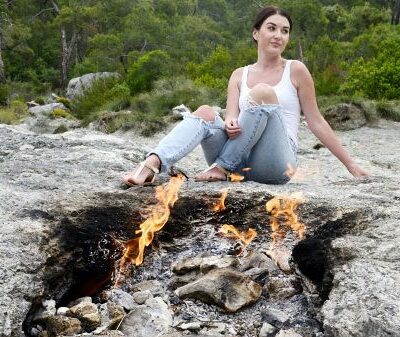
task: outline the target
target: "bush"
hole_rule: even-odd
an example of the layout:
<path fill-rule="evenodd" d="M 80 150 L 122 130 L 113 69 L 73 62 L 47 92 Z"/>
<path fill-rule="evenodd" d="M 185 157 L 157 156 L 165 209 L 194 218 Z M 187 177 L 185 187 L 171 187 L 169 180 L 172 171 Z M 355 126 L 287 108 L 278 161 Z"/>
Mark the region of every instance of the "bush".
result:
<path fill-rule="evenodd" d="M 168 73 L 168 64 L 170 61 L 170 57 L 166 52 L 159 50 L 155 50 L 147 53 L 142 56 L 135 62 L 129 67 L 126 81 L 132 95 L 145 91 L 151 90 L 155 81 L 164 75 Z"/>
<path fill-rule="evenodd" d="M 59 108 L 56 108 L 52 111 L 51 116 L 54 118 L 65 118 L 71 120 L 77 119 L 71 114 L 71 113 L 63 109 Z"/>
<path fill-rule="evenodd" d="M 95 113 L 101 111 L 103 106 L 111 101 L 115 99 L 112 91 L 113 87 L 119 83 L 117 78 L 108 78 L 106 79 L 100 79 L 94 82 L 92 86 L 81 96 L 76 99 L 74 108 L 73 109 L 75 116 L 87 123 L 97 118 L 97 114 Z"/>
<path fill-rule="evenodd" d="M 15 124 L 19 119 L 15 112 L 8 108 L 0 108 L 0 123 L 5 124 Z"/>
<path fill-rule="evenodd" d="M 370 98 L 379 100 L 386 99 L 391 100 L 400 98 L 400 50 L 398 47 L 400 43 L 400 35 L 396 38 L 389 38 L 382 41 L 379 45 L 379 49 L 376 56 L 368 60 L 361 58 L 348 67 L 349 73 L 347 81 L 340 86 L 340 91 L 344 93 L 352 94 L 356 93 Z"/>
<path fill-rule="evenodd" d="M 380 117 L 391 120 L 399 122 L 400 120 L 400 101 L 383 101 L 377 103 L 377 111 Z"/>
<path fill-rule="evenodd" d="M 4 105 L 7 104 L 9 93 L 9 86 L 6 84 L 1 84 L 0 87 L 0 105 Z"/>

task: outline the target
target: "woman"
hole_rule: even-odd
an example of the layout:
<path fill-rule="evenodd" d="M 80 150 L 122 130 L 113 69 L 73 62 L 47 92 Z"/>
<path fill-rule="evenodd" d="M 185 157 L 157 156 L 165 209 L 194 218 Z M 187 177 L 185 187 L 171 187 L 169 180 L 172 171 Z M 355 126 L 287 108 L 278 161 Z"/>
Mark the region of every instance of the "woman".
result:
<path fill-rule="evenodd" d="M 192 114 L 188 116 L 172 130 L 134 171 L 124 177 L 124 182 L 129 185 L 140 185 L 152 182 L 159 171 L 166 171 L 169 167 L 192 151 L 197 145 L 201 144 L 207 161 L 210 167 L 196 176 L 197 181 L 212 181 L 227 180 L 231 172 L 241 172 L 245 168 L 249 168 L 242 172 L 246 179 L 262 183 L 283 184 L 291 179 L 285 174 L 289 166 L 296 168 L 297 134 L 301 110 L 303 111 L 309 128 L 324 145 L 343 163 L 351 174 L 356 177 L 369 175 L 357 165 L 342 146 L 329 125 L 322 116 L 317 105 L 313 80 L 306 66 L 302 62 L 281 58 L 289 39 L 293 21 L 285 11 L 275 7 L 266 7 L 257 15 L 253 28 L 253 39 L 257 45 L 258 57 L 256 63 L 235 70 L 229 79 L 225 122 L 208 106 L 201 106 Z"/>

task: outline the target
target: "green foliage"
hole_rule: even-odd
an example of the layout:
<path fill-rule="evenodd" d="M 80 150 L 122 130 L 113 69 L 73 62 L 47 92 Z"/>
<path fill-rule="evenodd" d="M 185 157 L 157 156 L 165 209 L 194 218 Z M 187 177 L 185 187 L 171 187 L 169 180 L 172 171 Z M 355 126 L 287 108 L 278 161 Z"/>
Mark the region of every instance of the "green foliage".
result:
<path fill-rule="evenodd" d="M 170 57 L 166 52 L 159 50 L 154 50 L 146 53 L 142 56 L 135 62 L 131 65 L 128 71 L 126 82 L 130 89 L 132 95 L 140 92 L 147 91 L 151 89 L 154 81 L 167 73 L 169 69 Z"/>
<path fill-rule="evenodd" d="M 67 98 L 62 96 L 58 96 L 56 99 L 56 100 L 58 103 L 62 103 L 64 106 L 70 110 L 74 109 L 73 108 L 73 105 L 71 101 Z"/>
<path fill-rule="evenodd" d="M 378 102 L 377 105 L 377 111 L 380 117 L 391 120 L 395 121 L 400 122 L 400 100 L 396 100 L 398 101 L 386 101 Z"/>
<path fill-rule="evenodd" d="M 106 79 L 100 79 L 94 82 L 92 86 L 87 90 L 83 93 L 85 94 L 80 97 L 78 97 L 74 103 L 74 115 L 85 122 L 89 122 L 93 120 L 97 115 L 96 113 L 101 110 L 102 106 L 103 106 L 115 98 L 112 93 L 112 88 L 119 83 L 117 78 L 108 78 Z"/>
<path fill-rule="evenodd" d="M 8 108 L 0 108 L 0 123 L 3 124 L 15 124 L 19 121 L 19 117 L 15 114 L 15 112 Z"/>
<path fill-rule="evenodd" d="M 0 105 L 5 105 L 7 103 L 10 92 L 8 84 L 1 84 L 0 87 Z"/>
<path fill-rule="evenodd" d="M 59 108 L 56 108 L 52 111 L 51 116 L 51 117 L 56 118 L 65 118 L 71 120 L 75 120 L 76 118 L 69 112 L 63 109 Z"/>
<path fill-rule="evenodd" d="M 367 60 L 360 58 L 349 66 L 349 73 L 347 81 L 339 89 L 345 93 L 358 93 L 372 99 L 400 99 L 400 49 L 398 48 L 400 41 L 400 36 L 395 39 L 385 39 L 379 43 L 379 50 L 374 58 Z"/>
<path fill-rule="evenodd" d="M 22 101 L 18 100 L 12 100 L 9 107 L 0 108 L 0 123 L 9 124 L 15 124 L 19 122 L 22 118 L 26 116 L 27 112 L 27 108 L 26 104 Z"/>

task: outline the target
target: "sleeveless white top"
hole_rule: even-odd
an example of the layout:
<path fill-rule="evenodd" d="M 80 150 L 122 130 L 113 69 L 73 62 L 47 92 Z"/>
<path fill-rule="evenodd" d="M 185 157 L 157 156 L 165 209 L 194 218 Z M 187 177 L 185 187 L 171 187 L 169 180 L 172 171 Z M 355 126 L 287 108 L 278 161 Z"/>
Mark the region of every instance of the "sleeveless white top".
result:
<path fill-rule="evenodd" d="M 297 149 L 297 135 L 299 124 L 301 109 L 299 99 L 297 94 L 297 90 L 292 83 L 290 77 L 290 71 L 292 60 L 287 60 L 285 66 L 282 77 L 278 84 L 273 87 L 277 96 L 279 104 L 283 107 L 283 118 L 287 131 L 288 135 L 296 147 Z M 247 85 L 249 66 L 245 66 L 243 70 L 240 89 L 239 106 L 240 111 L 243 111 L 250 106 L 254 106 L 249 101 L 249 93 L 250 89 Z"/>

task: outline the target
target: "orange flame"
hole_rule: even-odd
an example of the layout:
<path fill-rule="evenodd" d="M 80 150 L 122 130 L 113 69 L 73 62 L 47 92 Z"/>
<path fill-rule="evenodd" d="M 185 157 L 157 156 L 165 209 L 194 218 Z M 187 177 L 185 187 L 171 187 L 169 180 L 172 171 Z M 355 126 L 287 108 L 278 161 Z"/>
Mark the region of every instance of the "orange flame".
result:
<path fill-rule="evenodd" d="M 119 270 L 116 284 L 118 284 L 120 277 L 126 273 L 128 265 L 133 264 L 138 265 L 142 264 L 144 256 L 144 249 L 152 243 L 154 237 L 154 233 L 161 230 L 168 220 L 170 215 L 170 210 L 178 199 L 178 193 L 185 179 L 184 175 L 180 174 L 171 178 L 168 184 L 156 187 L 156 197 L 158 202 L 151 211 L 151 216 L 140 225 L 140 229 L 135 232 L 137 234 L 141 234 L 140 237 L 133 238 L 125 243 L 125 249 L 124 254 L 120 262 Z"/>
<path fill-rule="evenodd" d="M 225 202 L 226 196 L 227 198 L 228 189 L 224 189 L 221 191 L 221 195 L 219 201 L 214 204 L 211 208 L 212 211 L 216 212 L 220 212 L 226 209 Z"/>
<path fill-rule="evenodd" d="M 252 241 L 255 237 L 256 237 L 257 233 L 253 228 L 250 228 L 246 231 L 241 232 L 232 225 L 225 224 L 219 229 L 219 233 L 226 237 L 240 240 L 243 247 L 242 250 L 244 250 Z"/>
<path fill-rule="evenodd" d="M 266 209 L 271 215 L 271 220 L 270 224 L 272 232 L 271 236 L 274 244 L 279 240 L 283 240 L 285 238 L 288 228 L 292 229 L 299 237 L 301 240 L 304 236 L 305 228 L 304 224 L 300 223 L 297 216 L 296 212 L 299 205 L 303 202 L 303 198 L 301 193 L 294 193 L 290 196 L 278 196 L 270 200 L 266 204 Z"/>
<path fill-rule="evenodd" d="M 228 175 L 228 180 L 232 182 L 240 182 L 246 178 L 238 173 L 234 172 L 233 172 Z"/>

